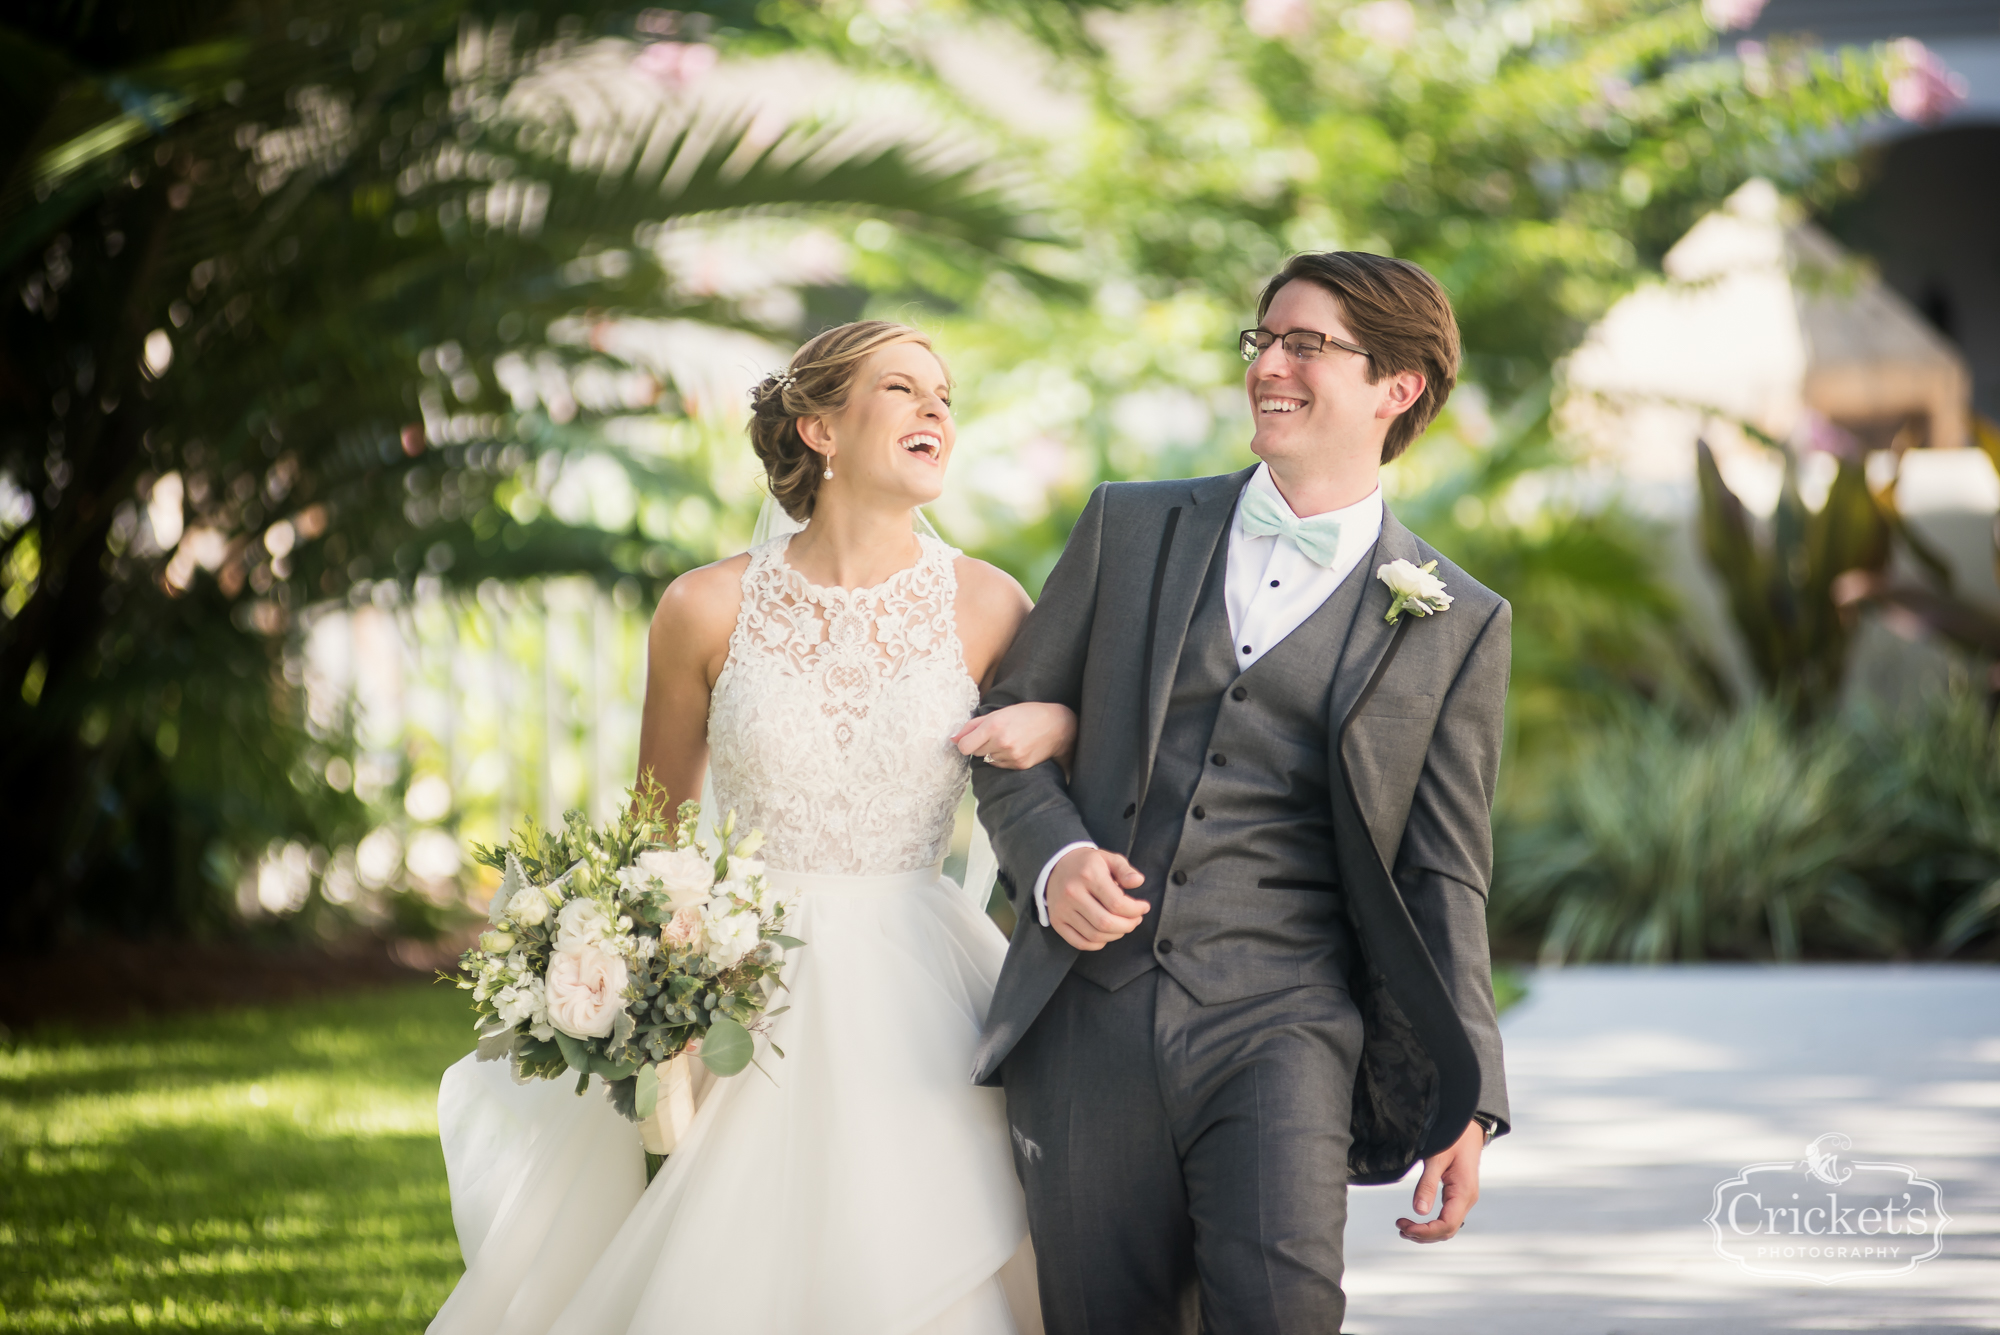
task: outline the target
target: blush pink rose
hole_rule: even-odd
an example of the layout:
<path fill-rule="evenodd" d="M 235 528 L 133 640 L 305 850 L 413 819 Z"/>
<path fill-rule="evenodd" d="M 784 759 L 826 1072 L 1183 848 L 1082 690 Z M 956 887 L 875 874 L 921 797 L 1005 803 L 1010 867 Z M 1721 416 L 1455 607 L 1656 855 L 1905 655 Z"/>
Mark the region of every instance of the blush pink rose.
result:
<path fill-rule="evenodd" d="M 547 974 L 547 1007 L 551 1025 L 575 1038 L 609 1037 L 613 1029 L 615 1017 L 624 1007 L 623 991 L 629 981 L 626 962 L 617 955 L 591 944 L 577 944 L 554 952 Z"/>
<path fill-rule="evenodd" d="M 662 941 L 671 946 L 699 945 L 702 925 L 702 909 L 696 905 L 678 909 L 669 923 L 661 932 Z"/>

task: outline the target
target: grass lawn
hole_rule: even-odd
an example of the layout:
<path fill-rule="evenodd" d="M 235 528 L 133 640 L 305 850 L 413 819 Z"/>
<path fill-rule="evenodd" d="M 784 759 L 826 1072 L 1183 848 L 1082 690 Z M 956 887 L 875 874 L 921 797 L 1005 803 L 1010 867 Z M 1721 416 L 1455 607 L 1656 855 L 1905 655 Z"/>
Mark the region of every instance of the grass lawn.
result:
<path fill-rule="evenodd" d="M 392 987 L 325 1000 L 73 1033 L 49 1029 L 25 1035 L 0 1057 L 0 1332 L 165 1330 L 414 1332 L 422 1330 L 462 1270 L 436 1131 L 435 1098 L 442 1070 L 472 1046 L 466 994 L 441 984 Z"/>
<path fill-rule="evenodd" d="M 462 1271 L 436 1132 L 435 1098 L 442 1070 L 471 1047 L 468 1001 L 456 988 L 417 985 L 385 988 L 335 999 L 133 1024 L 83 1033 L 43 1030 L 0 1052 L 0 1332 L 171 1330 L 416 1332 L 425 1326 Z M 1523 993 L 1520 974 L 1502 968 L 1495 979 L 1502 1010 Z"/>

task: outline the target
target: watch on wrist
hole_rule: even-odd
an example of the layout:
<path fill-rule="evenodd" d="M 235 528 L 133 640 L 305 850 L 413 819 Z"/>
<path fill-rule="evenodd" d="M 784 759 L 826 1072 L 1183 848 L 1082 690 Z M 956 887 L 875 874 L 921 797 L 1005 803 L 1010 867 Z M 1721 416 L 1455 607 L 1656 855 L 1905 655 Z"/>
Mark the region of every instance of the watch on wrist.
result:
<path fill-rule="evenodd" d="M 1484 1133 L 1483 1146 L 1490 1145 L 1497 1134 L 1498 1128 L 1498 1120 L 1489 1114 L 1475 1112 L 1472 1116 L 1473 1121 L 1480 1125 Z"/>

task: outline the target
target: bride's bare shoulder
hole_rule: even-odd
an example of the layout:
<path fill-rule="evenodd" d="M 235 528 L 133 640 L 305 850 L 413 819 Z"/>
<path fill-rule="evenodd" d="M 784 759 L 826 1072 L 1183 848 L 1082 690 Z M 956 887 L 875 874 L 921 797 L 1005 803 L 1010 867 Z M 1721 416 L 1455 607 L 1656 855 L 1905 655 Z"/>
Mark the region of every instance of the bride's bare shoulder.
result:
<path fill-rule="evenodd" d="M 984 666 L 1006 651 L 1033 603 L 1017 580 L 1004 570 L 974 558 L 959 556 L 956 560 L 957 596 L 955 615 L 959 637 L 975 679 L 984 677 Z"/>
<path fill-rule="evenodd" d="M 652 619 L 652 635 L 657 641 L 687 647 L 726 645 L 733 630 L 740 610 L 742 577 L 751 557 L 745 552 L 686 572 L 671 582 L 660 599 Z"/>

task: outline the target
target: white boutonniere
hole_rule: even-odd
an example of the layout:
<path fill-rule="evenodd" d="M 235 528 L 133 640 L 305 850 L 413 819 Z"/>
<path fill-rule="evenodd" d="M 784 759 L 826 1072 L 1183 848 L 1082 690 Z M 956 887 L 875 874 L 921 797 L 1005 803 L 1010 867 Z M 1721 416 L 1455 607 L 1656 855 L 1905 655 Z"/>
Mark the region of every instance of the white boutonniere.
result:
<path fill-rule="evenodd" d="M 1395 596 L 1384 620 L 1394 623 L 1406 612 L 1418 616 L 1425 616 L 1447 610 L 1454 600 L 1445 590 L 1445 584 L 1434 575 L 1438 562 L 1434 560 L 1420 567 L 1406 560 L 1400 559 L 1379 567 L 1377 575 Z"/>

